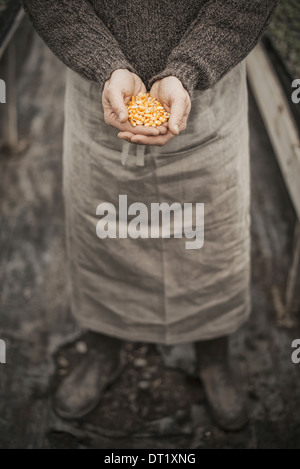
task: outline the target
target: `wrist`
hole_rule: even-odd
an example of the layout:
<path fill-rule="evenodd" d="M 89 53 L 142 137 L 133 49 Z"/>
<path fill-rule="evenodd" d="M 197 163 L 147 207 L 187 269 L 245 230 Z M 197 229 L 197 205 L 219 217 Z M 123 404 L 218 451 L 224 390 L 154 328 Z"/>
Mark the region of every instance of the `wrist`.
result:
<path fill-rule="evenodd" d="M 122 72 L 126 71 L 129 73 L 137 74 L 135 70 L 131 65 L 126 62 L 118 61 L 113 64 L 108 68 L 102 71 L 101 75 L 99 75 L 97 81 L 101 88 L 101 91 L 103 91 L 105 85 L 112 77 L 117 72 L 123 71 Z"/>
<path fill-rule="evenodd" d="M 149 87 L 151 88 L 155 82 L 167 77 L 173 77 L 178 79 L 189 94 L 191 98 L 195 89 L 198 81 L 198 76 L 196 70 L 191 66 L 187 64 L 183 63 L 171 62 L 173 63 L 168 64 L 166 68 L 161 72 L 153 77 L 149 81 Z"/>

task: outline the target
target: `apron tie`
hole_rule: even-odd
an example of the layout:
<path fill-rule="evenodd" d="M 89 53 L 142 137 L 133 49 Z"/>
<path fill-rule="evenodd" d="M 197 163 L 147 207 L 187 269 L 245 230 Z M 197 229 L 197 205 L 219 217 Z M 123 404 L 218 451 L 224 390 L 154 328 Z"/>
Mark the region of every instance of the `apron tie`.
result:
<path fill-rule="evenodd" d="M 125 166 L 128 158 L 129 152 L 130 143 L 125 141 L 124 141 L 122 145 L 122 149 L 121 160 L 122 165 Z"/>
<path fill-rule="evenodd" d="M 145 166 L 145 145 L 136 145 L 136 165 L 139 166 Z M 128 142 L 124 141 L 122 145 L 121 162 L 123 166 L 125 166 L 129 156 L 130 142 Z"/>
<path fill-rule="evenodd" d="M 145 166 L 145 145 L 137 145 L 136 156 L 136 165 L 139 166 Z"/>

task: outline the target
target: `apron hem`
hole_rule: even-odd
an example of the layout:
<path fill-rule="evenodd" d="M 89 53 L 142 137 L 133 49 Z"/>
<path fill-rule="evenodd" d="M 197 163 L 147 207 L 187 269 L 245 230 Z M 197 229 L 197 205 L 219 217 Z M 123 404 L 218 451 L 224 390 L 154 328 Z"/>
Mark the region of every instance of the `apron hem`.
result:
<path fill-rule="evenodd" d="M 137 333 L 135 326 L 128 326 L 126 330 L 111 326 L 92 319 L 85 318 L 80 315 L 73 312 L 74 317 L 82 329 L 86 329 L 126 341 L 133 342 L 141 342 L 168 345 L 174 345 L 194 342 L 214 339 L 220 337 L 230 335 L 237 331 L 249 318 L 251 311 L 251 305 L 249 304 L 244 310 L 239 319 L 235 317 L 231 322 L 225 321 L 221 326 L 209 329 L 205 326 L 205 332 L 201 332 L 202 326 L 199 330 L 190 331 L 183 333 L 171 335 L 167 339 L 165 334 L 158 334 L 156 326 L 154 331 L 151 331 L 151 325 L 146 325 L 145 335 L 139 331 Z"/>

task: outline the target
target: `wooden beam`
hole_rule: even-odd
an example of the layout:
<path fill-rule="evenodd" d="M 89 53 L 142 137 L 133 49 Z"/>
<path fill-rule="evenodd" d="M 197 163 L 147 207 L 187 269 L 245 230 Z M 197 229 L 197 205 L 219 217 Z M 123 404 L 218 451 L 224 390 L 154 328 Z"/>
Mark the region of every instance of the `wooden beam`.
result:
<path fill-rule="evenodd" d="M 20 24 L 25 14 L 23 8 L 20 8 L 16 15 L 8 32 L 0 46 L 1 74 L 1 79 L 4 79 L 6 86 L 6 104 L 2 104 L 3 110 L 3 115 L 1 123 L 2 127 L 1 138 L 1 144 L 12 150 L 16 150 L 18 143 L 17 107 L 16 73 L 16 47 L 14 39 L 14 35 Z"/>
<path fill-rule="evenodd" d="M 247 68 L 249 81 L 267 130 L 276 156 L 278 161 L 299 221 L 300 221 L 300 141 L 298 131 L 288 103 L 273 67 L 261 42 L 252 52 L 248 57 L 247 62 Z M 291 94 L 293 90 L 291 87 Z"/>
<path fill-rule="evenodd" d="M 13 21 L 12 25 L 0 46 L 0 60 L 3 55 L 7 47 L 14 35 L 22 20 L 25 15 L 23 8 L 20 8 Z"/>
<path fill-rule="evenodd" d="M 6 104 L 1 104 L 1 110 L 3 107 L 3 116 L 1 141 L 1 145 L 6 147 L 13 151 L 17 149 L 18 143 L 17 105 L 16 75 L 16 52 L 15 41 L 13 40 L 9 43 L 2 60 L 2 76 L 6 84 Z"/>
<path fill-rule="evenodd" d="M 293 257 L 292 264 L 290 268 L 287 281 L 286 296 L 286 307 L 289 312 L 298 312 L 300 308 L 300 223 L 298 222 L 295 228 L 294 240 L 293 251 Z"/>

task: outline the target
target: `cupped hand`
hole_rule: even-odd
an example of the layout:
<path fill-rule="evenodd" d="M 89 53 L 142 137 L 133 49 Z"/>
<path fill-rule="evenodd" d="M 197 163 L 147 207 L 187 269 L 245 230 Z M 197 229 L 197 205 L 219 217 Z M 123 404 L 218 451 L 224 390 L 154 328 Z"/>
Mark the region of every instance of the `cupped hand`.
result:
<path fill-rule="evenodd" d="M 102 101 L 105 123 L 116 128 L 123 132 L 129 131 L 133 134 L 137 134 L 147 136 L 158 136 L 163 133 L 167 132 L 166 128 L 162 128 L 158 129 L 153 127 L 149 127 L 139 126 L 133 127 L 128 120 L 128 112 L 126 106 L 132 96 L 136 96 L 140 92 L 146 92 L 146 88 L 141 79 L 135 74 L 126 69 L 119 69 L 114 71 L 109 79 L 105 83 L 102 95 Z"/>
<path fill-rule="evenodd" d="M 166 133 L 158 135 L 146 135 L 136 130 L 142 128 L 132 127 L 128 130 L 119 132 L 118 136 L 123 139 L 134 143 L 149 145 L 164 145 L 186 128 L 187 122 L 191 107 L 191 100 L 189 94 L 179 79 L 173 76 L 169 76 L 155 82 L 150 91 L 150 95 L 160 101 L 165 108 L 170 113 L 170 117 L 168 123 L 156 128 L 161 129 L 164 127 L 167 129 Z"/>

